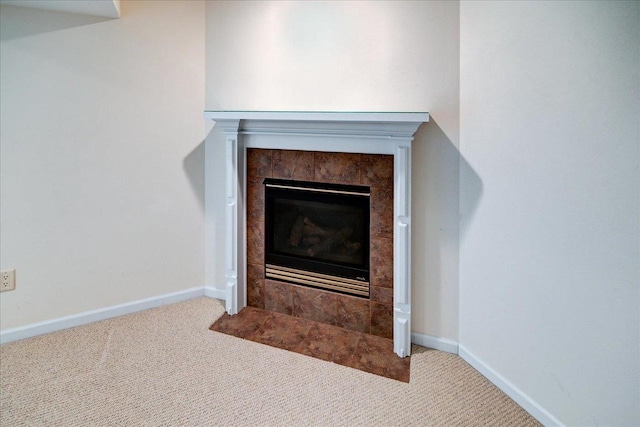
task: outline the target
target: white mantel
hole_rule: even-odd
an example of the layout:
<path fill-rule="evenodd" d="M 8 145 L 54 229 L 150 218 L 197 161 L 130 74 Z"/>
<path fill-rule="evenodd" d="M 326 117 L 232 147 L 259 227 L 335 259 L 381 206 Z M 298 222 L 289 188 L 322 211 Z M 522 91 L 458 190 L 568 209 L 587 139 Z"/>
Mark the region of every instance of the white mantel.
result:
<path fill-rule="evenodd" d="M 343 112 L 269 112 L 247 111 L 205 111 L 205 118 L 215 121 L 225 135 L 226 153 L 226 240 L 225 281 L 226 309 L 229 314 L 236 314 L 246 306 L 246 148 L 281 149 L 394 155 L 394 350 L 401 357 L 410 355 L 411 341 L 411 146 L 415 132 L 421 124 L 429 121 L 429 113 Z"/>

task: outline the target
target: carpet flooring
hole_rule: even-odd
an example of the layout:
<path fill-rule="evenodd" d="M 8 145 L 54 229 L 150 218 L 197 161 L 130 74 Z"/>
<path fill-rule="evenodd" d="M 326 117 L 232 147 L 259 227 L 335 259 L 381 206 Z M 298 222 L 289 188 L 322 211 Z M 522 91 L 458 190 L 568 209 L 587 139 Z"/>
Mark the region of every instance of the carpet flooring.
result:
<path fill-rule="evenodd" d="M 7 344 L 0 346 L 0 423 L 3 427 L 25 425 L 80 426 L 84 425 L 169 426 L 253 425 L 328 425 L 519 426 L 538 426 L 537 421 L 456 355 L 413 346 L 410 383 L 404 383 L 311 357 L 211 331 L 208 327 L 225 312 L 219 300 L 204 297 L 183 302 Z"/>

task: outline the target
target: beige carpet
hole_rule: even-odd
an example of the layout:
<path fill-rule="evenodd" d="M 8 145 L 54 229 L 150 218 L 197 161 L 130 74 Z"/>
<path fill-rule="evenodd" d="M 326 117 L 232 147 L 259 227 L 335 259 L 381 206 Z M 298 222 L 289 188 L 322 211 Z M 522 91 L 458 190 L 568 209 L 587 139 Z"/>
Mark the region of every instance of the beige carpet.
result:
<path fill-rule="evenodd" d="M 189 301 L 0 346 L 0 424 L 4 427 L 19 425 L 57 425 L 62 426 L 95 425 L 205 426 L 212 425 L 418 425 L 531 426 L 540 425 L 521 408 L 457 356 L 415 346 L 411 364 L 411 380 L 408 384 L 212 331 L 207 329 L 225 310 L 218 300 L 203 297 Z"/>

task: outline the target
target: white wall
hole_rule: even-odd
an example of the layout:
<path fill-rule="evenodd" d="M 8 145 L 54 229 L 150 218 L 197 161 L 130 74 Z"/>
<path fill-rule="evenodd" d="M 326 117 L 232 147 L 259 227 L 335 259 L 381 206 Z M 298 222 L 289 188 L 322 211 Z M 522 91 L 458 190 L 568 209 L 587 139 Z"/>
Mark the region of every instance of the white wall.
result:
<path fill-rule="evenodd" d="M 639 237 L 639 162 L 640 2 L 482 2 L 468 1 L 461 4 L 461 146 L 460 345 L 527 395 L 560 422 L 569 425 L 640 425 L 639 406 Z"/>
<path fill-rule="evenodd" d="M 455 2 L 270 2 L 207 2 L 206 73 L 206 108 L 214 110 L 426 111 L 431 112 L 432 122 L 421 129 L 414 144 L 413 245 L 413 331 L 457 340 L 458 258 L 458 164 L 459 40 L 459 5 Z M 207 161 L 217 169 L 207 176 L 208 202 L 212 208 L 207 241 L 207 285 L 223 288 L 222 246 L 215 243 L 222 237 L 224 226 L 224 196 L 222 192 L 224 151 L 215 127 L 207 144 Z"/>
<path fill-rule="evenodd" d="M 204 221 L 204 126 L 202 116 L 204 105 L 204 2 L 142 2 L 122 2 L 122 19 L 116 20 L 6 6 L 0 7 L 1 181 L 1 269 L 17 268 L 17 290 L 0 294 L 1 325 L 4 329 L 203 285 Z"/>

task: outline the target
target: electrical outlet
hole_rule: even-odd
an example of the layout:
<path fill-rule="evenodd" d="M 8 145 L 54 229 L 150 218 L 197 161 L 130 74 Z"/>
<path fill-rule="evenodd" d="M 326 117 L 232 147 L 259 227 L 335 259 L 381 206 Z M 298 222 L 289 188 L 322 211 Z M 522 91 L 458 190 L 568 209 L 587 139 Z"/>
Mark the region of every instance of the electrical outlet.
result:
<path fill-rule="evenodd" d="M 11 270 L 2 270 L 0 273 L 1 282 L 0 280 L 0 292 L 5 291 L 14 290 L 16 285 L 15 284 L 15 280 L 16 270 L 15 269 Z"/>

